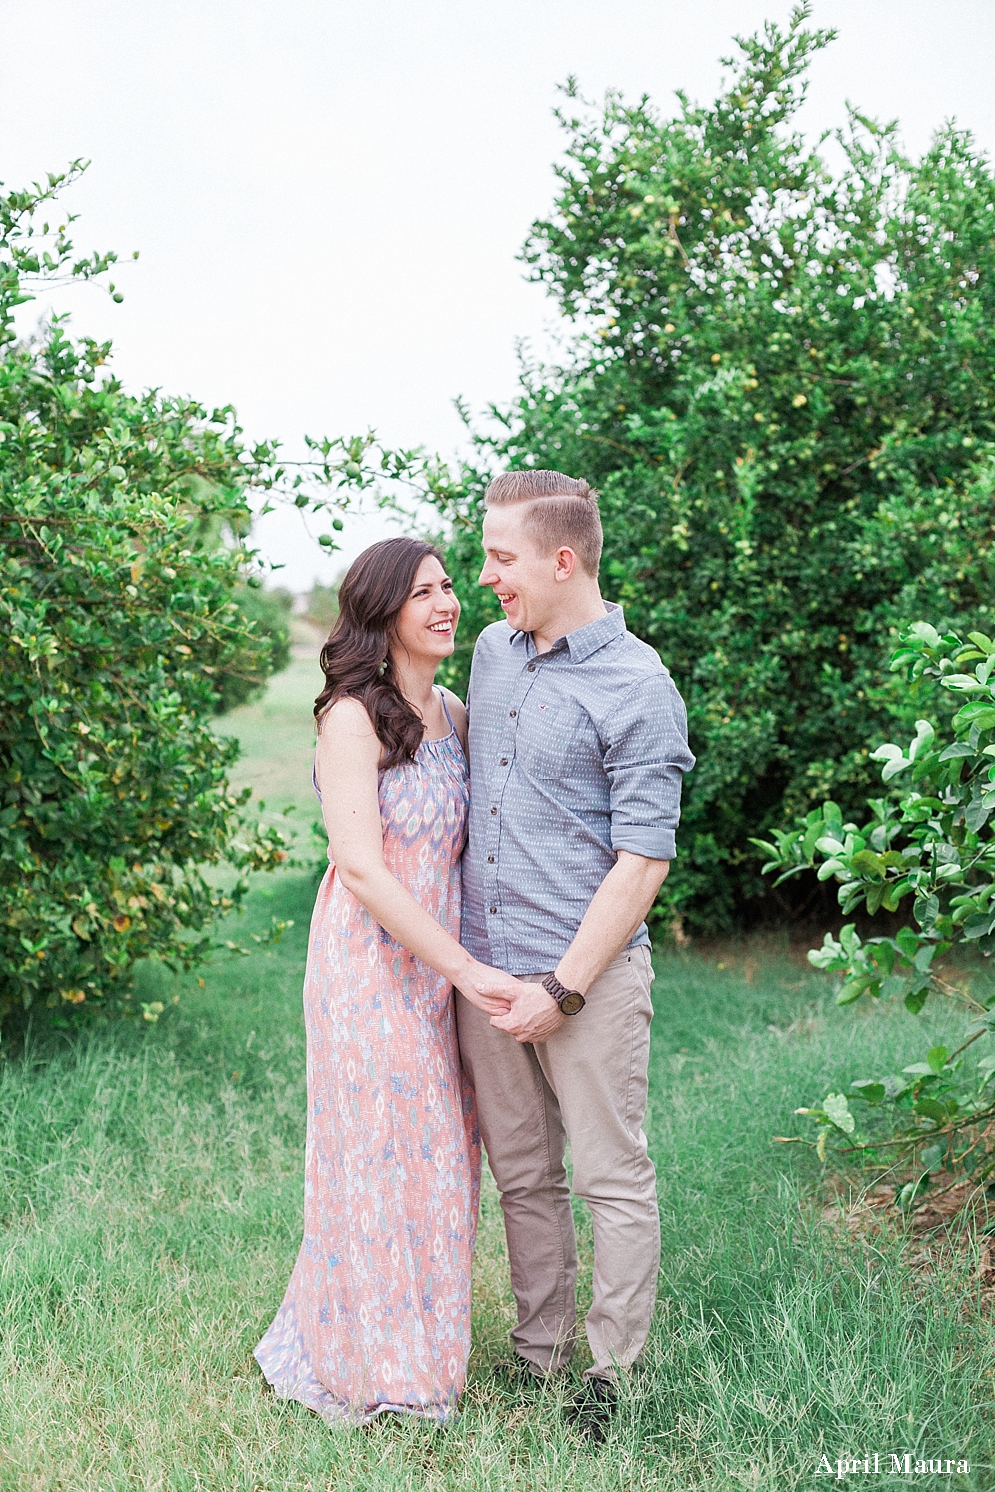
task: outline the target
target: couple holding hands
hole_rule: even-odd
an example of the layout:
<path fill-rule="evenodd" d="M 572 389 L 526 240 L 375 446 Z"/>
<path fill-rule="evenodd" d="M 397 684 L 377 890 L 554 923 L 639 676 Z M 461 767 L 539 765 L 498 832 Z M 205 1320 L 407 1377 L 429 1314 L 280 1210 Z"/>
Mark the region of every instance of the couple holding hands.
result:
<path fill-rule="evenodd" d="M 645 921 L 674 856 L 682 777 L 692 766 L 682 700 L 654 650 L 627 633 L 621 608 L 602 599 L 597 579 L 602 539 L 597 497 L 586 481 L 534 469 L 499 476 L 486 491 L 481 584 L 493 588 L 506 615 L 476 641 L 467 705 L 434 683 L 437 666 L 453 651 L 460 606 L 437 549 L 419 539 L 397 538 L 373 545 L 354 562 L 340 586 L 340 614 L 320 657 L 327 684 L 315 705 L 318 733 L 314 778 L 329 839 L 329 864 L 313 912 L 304 990 L 308 1097 L 303 1244 L 282 1304 L 255 1355 L 276 1394 L 306 1403 L 330 1423 L 361 1423 L 386 1410 L 450 1421 L 465 1380 L 470 1345 L 471 1273 L 483 1144 L 501 1197 L 517 1311 L 514 1367 L 543 1381 L 564 1370 L 575 1344 L 577 1254 L 564 1152 L 570 1139 L 574 1191 L 591 1209 L 594 1237 L 593 1301 L 585 1323 L 592 1358 L 576 1406 L 581 1428 L 603 1435 L 625 1373 L 645 1344 L 654 1306 L 660 1252 L 655 1176 L 642 1126 L 647 1092 L 652 969 Z"/>

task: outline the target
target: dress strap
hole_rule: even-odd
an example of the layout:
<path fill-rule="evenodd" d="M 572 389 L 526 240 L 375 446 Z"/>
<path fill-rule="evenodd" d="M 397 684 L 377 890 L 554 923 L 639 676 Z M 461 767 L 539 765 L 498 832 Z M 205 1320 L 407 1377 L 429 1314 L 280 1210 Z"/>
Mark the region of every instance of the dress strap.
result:
<path fill-rule="evenodd" d="M 438 686 L 435 687 L 438 688 L 446 717 L 451 731 L 455 730 L 455 727 L 449 712 L 444 691 Z"/>

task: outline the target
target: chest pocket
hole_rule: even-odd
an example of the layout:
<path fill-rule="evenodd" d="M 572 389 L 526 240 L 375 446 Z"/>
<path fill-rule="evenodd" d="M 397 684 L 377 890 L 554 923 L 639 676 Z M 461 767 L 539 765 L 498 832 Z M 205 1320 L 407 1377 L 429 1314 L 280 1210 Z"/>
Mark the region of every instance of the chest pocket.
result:
<path fill-rule="evenodd" d="M 589 715 L 575 702 L 568 700 L 550 701 L 537 697 L 526 701 L 521 711 L 516 743 L 516 757 L 521 768 L 528 777 L 537 781 L 564 781 L 581 771 L 585 773 L 600 760 L 598 737 Z"/>

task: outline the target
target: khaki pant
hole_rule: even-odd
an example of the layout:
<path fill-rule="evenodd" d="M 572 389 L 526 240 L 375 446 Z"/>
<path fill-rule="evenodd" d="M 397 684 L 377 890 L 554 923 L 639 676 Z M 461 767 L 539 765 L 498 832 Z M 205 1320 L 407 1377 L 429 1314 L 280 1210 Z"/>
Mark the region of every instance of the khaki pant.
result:
<path fill-rule="evenodd" d="M 574 1193 L 585 1200 L 592 1214 L 594 1238 L 593 1302 L 584 1324 L 594 1361 L 589 1373 L 605 1377 L 633 1362 L 645 1343 L 654 1306 L 659 1263 L 660 1234 L 654 1170 L 641 1127 L 646 1104 L 653 971 L 648 948 L 640 947 L 619 954 L 589 992 L 585 1008 L 566 1022 L 545 1044 L 523 1044 L 489 1025 L 489 1017 L 458 995 L 456 1003 L 461 1057 L 476 1094 L 481 1132 L 503 1208 L 518 1322 L 511 1336 L 518 1353 L 539 1371 L 556 1371 L 571 1354 L 576 1333 L 576 1244 L 564 1156 L 567 1137 L 571 1147 Z"/>

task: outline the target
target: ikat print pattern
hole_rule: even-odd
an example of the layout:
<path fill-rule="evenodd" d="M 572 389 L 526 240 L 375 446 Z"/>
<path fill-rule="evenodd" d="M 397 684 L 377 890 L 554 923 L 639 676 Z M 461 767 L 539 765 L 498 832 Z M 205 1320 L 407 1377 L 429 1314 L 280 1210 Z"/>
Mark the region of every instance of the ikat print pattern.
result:
<path fill-rule="evenodd" d="M 331 1423 L 361 1423 L 386 1410 L 444 1421 L 451 1417 L 465 1380 L 471 1325 L 471 1266 L 479 1195 L 480 1147 L 473 1096 L 460 1068 L 451 986 L 391 938 L 342 884 L 331 864 L 319 890 L 312 920 L 304 991 L 308 1086 L 304 1240 L 283 1303 L 254 1355 L 278 1396 L 301 1401 Z M 421 744 L 414 762 L 381 773 L 379 794 L 386 865 L 445 929 L 459 937 L 460 867 L 468 805 L 468 769 L 457 735 Z"/>

